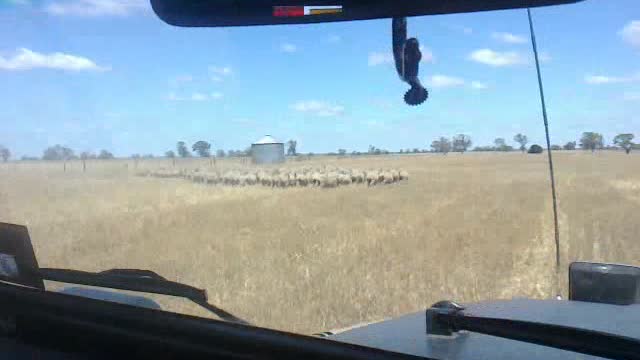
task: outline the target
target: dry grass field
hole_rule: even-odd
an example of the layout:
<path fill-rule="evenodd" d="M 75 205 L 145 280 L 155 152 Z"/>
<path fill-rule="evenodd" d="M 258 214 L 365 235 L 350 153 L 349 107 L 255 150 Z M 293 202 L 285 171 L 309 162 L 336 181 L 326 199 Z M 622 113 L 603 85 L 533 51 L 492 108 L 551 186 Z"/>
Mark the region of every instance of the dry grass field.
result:
<path fill-rule="evenodd" d="M 66 267 L 94 271 L 117 267 L 148 268 L 172 279 L 208 289 L 210 301 L 260 326 L 309 333 L 385 318 L 422 309 L 443 298 L 464 301 L 529 296 L 541 298 L 551 296 L 554 274 L 553 229 L 546 155 L 474 154 L 365 157 L 353 158 L 318 157 L 292 165 L 327 163 L 352 168 L 401 168 L 409 171 L 410 181 L 383 186 L 352 186 L 329 189 L 206 186 L 178 179 L 135 177 L 136 169 L 151 169 L 170 164 L 166 159 L 143 160 L 135 167 L 131 159 L 89 163 L 85 174 L 78 163 L 69 163 L 64 173 L 61 164 L 32 162 L 0 164 L 0 221 L 28 225 L 41 266 Z M 566 265 L 577 259 L 640 264 L 640 155 L 609 152 L 595 153 L 561 152 L 556 155 L 562 249 L 562 286 L 566 286 Z M 163 298 L 159 301 L 170 310 L 206 316 L 187 302 Z M 177 167 L 209 166 L 208 162 L 194 159 Z M 232 166 L 228 160 L 216 163 L 219 167 Z"/>

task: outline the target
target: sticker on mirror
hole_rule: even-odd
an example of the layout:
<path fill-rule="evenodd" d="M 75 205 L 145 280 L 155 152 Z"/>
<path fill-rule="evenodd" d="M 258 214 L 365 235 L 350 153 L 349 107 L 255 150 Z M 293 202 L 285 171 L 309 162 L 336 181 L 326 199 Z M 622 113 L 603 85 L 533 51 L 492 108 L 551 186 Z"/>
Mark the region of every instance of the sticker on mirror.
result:
<path fill-rule="evenodd" d="M 342 5 L 333 5 L 329 6 L 273 6 L 273 16 L 278 17 L 296 17 L 312 15 L 321 15 L 338 14 L 342 13 Z"/>

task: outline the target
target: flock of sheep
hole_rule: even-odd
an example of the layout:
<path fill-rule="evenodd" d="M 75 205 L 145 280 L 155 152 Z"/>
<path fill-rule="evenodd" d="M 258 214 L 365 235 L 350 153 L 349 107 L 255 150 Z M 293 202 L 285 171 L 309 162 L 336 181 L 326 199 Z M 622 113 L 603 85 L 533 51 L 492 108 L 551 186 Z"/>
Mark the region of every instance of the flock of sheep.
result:
<path fill-rule="evenodd" d="M 154 171 L 142 172 L 138 175 L 165 178 L 183 178 L 197 183 L 233 186 L 249 186 L 258 185 L 283 188 L 290 187 L 315 187 L 330 188 L 355 184 L 364 184 L 371 186 L 394 183 L 408 180 L 409 175 L 406 171 L 394 169 L 372 169 L 366 170 L 335 168 L 324 166 L 320 168 L 304 167 L 299 168 L 263 169 L 233 169 L 222 171 L 198 169 L 192 170 L 183 170 L 161 169 Z"/>

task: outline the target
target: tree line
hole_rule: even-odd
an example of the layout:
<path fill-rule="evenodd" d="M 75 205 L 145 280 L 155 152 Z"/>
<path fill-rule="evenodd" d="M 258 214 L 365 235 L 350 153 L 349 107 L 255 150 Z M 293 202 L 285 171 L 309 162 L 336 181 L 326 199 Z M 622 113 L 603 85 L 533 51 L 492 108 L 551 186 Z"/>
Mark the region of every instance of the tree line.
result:
<path fill-rule="evenodd" d="M 509 145 L 504 138 L 496 138 L 492 145 L 471 147 L 473 143 L 470 136 L 463 134 L 459 134 L 450 138 L 440 137 L 431 142 L 430 149 L 408 148 L 393 152 L 370 145 L 366 152 L 352 151 L 350 155 L 378 155 L 394 153 L 424 153 L 428 152 L 446 154 L 450 152 L 463 153 L 469 151 L 498 151 L 507 152 L 517 150 L 514 146 Z M 622 133 L 615 136 L 612 140 L 611 145 L 606 145 L 602 134 L 595 132 L 584 132 L 578 141 L 570 141 L 562 145 L 555 144 L 551 146 L 551 150 L 575 150 L 579 148 L 593 152 L 604 149 L 609 150 L 623 150 L 628 154 L 634 149 L 640 149 L 640 145 L 634 142 L 634 135 L 630 133 Z M 212 145 L 209 141 L 198 140 L 189 147 L 185 141 L 177 141 L 175 150 L 169 150 L 164 153 L 165 157 L 174 159 L 178 157 L 185 158 L 196 156 L 204 158 L 245 157 L 251 155 L 251 146 L 241 150 L 229 150 L 219 149 L 212 153 Z M 72 148 L 57 144 L 46 148 L 41 157 L 22 156 L 21 160 L 63 160 L 114 159 L 113 153 L 104 149 L 100 150 L 97 154 L 86 150 L 77 155 Z M 523 152 L 537 153 L 542 152 L 542 146 L 534 144 L 528 147 L 529 141 L 526 135 L 519 133 L 512 138 L 517 145 L 517 149 Z M 289 140 L 286 144 L 286 155 L 291 156 L 297 156 L 297 140 Z M 0 159 L 6 163 L 12 156 L 11 150 L 4 146 L 0 145 Z M 334 152 L 329 152 L 328 155 L 346 156 L 348 152 L 345 148 L 341 148 Z M 129 157 L 135 159 L 144 158 L 153 158 L 154 154 L 133 154 Z M 312 152 L 306 155 L 314 155 Z"/>
<path fill-rule="evenodd" d="M 183 158 L 187 158 L 195 156 L 205 158 L 209 158 L 214 156 L 212 152 L 212 143 L 202 140 L 200 140 L 191 145 L 191 151 L 186 142 L 182 141 L 177 141 L 175 150 L 169 150 L 164 153 L 165 157 L 173 159 L 177 157 Z M 219 149 L 215 151 L 215 157 L 221 158 L 228 157 L 243 157 L 251 155 L 251 148 L 249 147 L 242 150 L 229 150 Z"/>
<path fill-rule="evenodd" d="M 579 143 L 575 141 L 570 141 L 562 145 L 555 144 L 550 146 L 552 150 L 576 150 L 578 146 L 584 150 L 589 150 L 593 152 L 600 149 L 615 150 L 622 149 L 628 154 L 634 149 L 640 149 L 640 144 L 633 143 L 634 135 L 630 133 L 619 134 L 614 137 L 610 146 L 605 146 L 604 138 L 602 134 L 595 132 L 584 132 L 580 138 Z M 451 138 L 441 137 L 433 141 L 430 146 L 432 152 L 446 154 L 450 152 L 458 152 L 462 153 L 469 150 L 472 143 L 470 136 L 460 134 Z M 493 145 L 483 146 L 476 146 L 470 151 L 501 151 L 506 152 L 516 150 L 513 146 L 509 145 L 504 138 L 495 138 Z M 543 148 L 537 144 L 533 144 L 528 148 L 529 140 L 526 135 L 519 133 L 513 137 L 513 141 L 517 144 L 517 149 L 523 152 L 541 153 Z"/>

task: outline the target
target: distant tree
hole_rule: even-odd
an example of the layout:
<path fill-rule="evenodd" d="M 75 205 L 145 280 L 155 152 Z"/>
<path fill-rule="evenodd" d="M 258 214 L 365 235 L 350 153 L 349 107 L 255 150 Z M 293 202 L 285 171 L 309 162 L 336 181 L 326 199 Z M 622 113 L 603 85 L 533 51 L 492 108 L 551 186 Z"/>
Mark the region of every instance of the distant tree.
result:
<path fill-rule="evenodd" d="M 176 145 L 177 154 L 178 156 L 183 158 L 190 157 L 191 155 L 184 141 L 178 141 Z"/>
<path fill-rule="evenodd" d="M 507 145 L 505 139 L 503 138 L 497 138 L 494 140 L 495 150 L 496 151 L 509 151 L 513 149 L 511 146 Z"/>
<path fill-rule="evenodd" d="M 220 158 L 224 158 L 226 155 L 225 151 L 222 149 L 218 149 L 216 152 L 216 157 Z"/>
<path fill-rule="evenodd" d="M 24 155 L 26 156 L 22 156 L 21 159 L 23 161 L 32 161 L 39 160 L 39 158 L 37 157 L 30 156 Z"/>
<path fill-rule="evenodd" d="M 102 149 L 98 155 L 98 159 L 113 159 L 114 157 L 114 155 L 110 152 L 108 151 L 103 149 L 103 151 Z"/>
<path fill-rule="evenodd" d="M 142 158 L 148 159 L 156 157 L 153 154 L 149 153 L 147 154 L 142 155 Z"/>
<path fill-rule="evenodd" d="M 347 150 L 345 149 L 338 149 L 338 153 L 341 157 L 342 156 L 346 155 Z"/>
<path fill-rule="evenodd" d="M 297 141 L 295 140 L 289 140 L 287 143 L 287 155 L 294 156 L 298 155 L 297 154 L 296 148 L 297 146 Z"/>
<path fill-rule="evenodd" d="M 515 135 L 513 140 L 517 143 L 520 144 L 520 150 L 524 153 L 527 149 L 526 144 L 527 146 L 528 140 L 527 136 L 519 133 Z"/>
<path fill-rule="evenodd" d="M 211 145 L 210 143 L 202 140 L 200 140 L 193 144 L 192 148 L 195 153 L 199 156 L 204 158 L 205 157 L 210 157 L 210 153 Z"/>
<path fill-rule="evenodd" d="M 175 152 L 171 150 L 165 152 L 165 157 L 170 158 L 172 161 L 172 165 L 175 166 L 176 156 Z"/>
<path fill-rule="evenodd" d="M 450 140 L 444 137 L 440 137 L 438 140 L 434 140 L 431 144 L 431 147 L 433 152 L 441 153 L 445 156 L 451 149 L 451 144 Z"/>
<path fill-rule="evenodd" d="M 459 135 L 454 136 L 452 140 L 452 147 L 454 152 L 459 152 L 463 153 L 468 150 L 472 143 L 471 138 L 467 135 L 461 134 L 457 134 Z"/>
<path fill-rule="evenodd" d="M 594 132 L 584 132 L 580 140 L 580 145 L 582 149 L 587 150 L 591 150 L 593 153 L 597 149 L 602 149 L 604 142 L 602 134 Z"/>
<path fill-rule="evenodd" d="M 403 154 L 404 152 L 403 148 L 402 150 L 401 148 L 399 151 L 400 154 Z"/>
<path fill-rule="evenodd" d="M 489 146 L 476 146 L 478 147 L 474 147 L 472 151 L 495 151 L 496 149 L 495 147 Z"/>
<path fill-rule="evenodd" d="M 616 145 L 624 149 L 627 155 L 630 153 L 634 145 L 633 141 L 632 140 L 634 139 L 634 135 L 629 133 L 625 134 L 619 134 L 614 137 L 613 142 Z"/>
<path fill-rule="evenodd" d="M 82 160 L 82 164 L 83 172 L 87 171 L 86 170 L 86 160 L 91 159 L 95 159 L 96 157 L 97 156 L 89 151 L 83 151 L 80 155 L 80 159 Z"/>
<path fill-rule="evenodd" d="M 532 144 L 528 151 L 529 154 L 539 154 L 543 152 L 543 148 L 540 146 L 536 144 L 533 145 Z"/>
<path fill-rule="evenodd" d="M 562 147 L 561 146 L 556 144 L 557 145 L 552 145 L 551 148 L 551 150 L 558 151 L 558 150 L 562 150 Z"/>
<path fill-rule="evenodd" d="M 417 148 L 413 148 L 412 151 L 414 153 L 420 153 L 420 149 Z"/>
<path fill-rule="evenodd" d="M 563 147 L 564 150 L 575 150 L 576 148 L 576 142 L 574 141 L 569 141 L 571 142 L 567 142 Z"/>
<path fill-rule="evenodd" d="M 11 157 L 11 153 L 9 149 L 1 145 L 0 146 L 0 158 L 2 158 L 3 162 L 7 162 L 10 157 Z"/>
<path fill-rule="evenodd" d="M 140 159 L 141 157 L 141 155 L 136 153 L 134 155 L 133 153 L 130 157 L 133 159 Z"/>
<path fill-rule="evenodd" d="M 69 160 L 75 157 L 74 151 L 71 149 L 58 144 L 58 145 L 51 146 L 45 149 L 43 153 L 42 160 Z"/>

